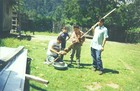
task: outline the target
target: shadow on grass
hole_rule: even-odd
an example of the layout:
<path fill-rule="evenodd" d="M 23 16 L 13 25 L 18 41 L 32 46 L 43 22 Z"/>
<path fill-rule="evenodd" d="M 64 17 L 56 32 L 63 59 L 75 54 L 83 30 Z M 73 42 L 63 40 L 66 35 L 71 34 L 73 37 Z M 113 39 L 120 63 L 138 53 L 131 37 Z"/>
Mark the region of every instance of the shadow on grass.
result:
<path fill-rule="evenodd" d="M 114 70 L 106 68 L 104 68 L 104 75 L 106 73 L 119 74 L 119 71 Z"/>
<path fill-rule="evenodd" d="M 82 69 L 91 69 L 92 64 L 82 63 L 80 65 L 81 70 Z"/>
<path fill-rule="evenodd" d="M 30 84 L 31 87 L 38 91 L 48 91 L 45 89 L 43 89 L 37 86 L 33 85 Z M 25 91 L 26 91 L 26 90 L 25 89 Z"/>
<path fill-rule="evenodd" d="M 16 38 L 20 40 L 26 40 L 30 41 L 32 37 L 33 36 L 27 35 L 23 35 L 19 36 L 16 34 L 8 34 L 10 35 L 6 35 L 0 36 L 0 38 L 4 39 L 7 38 Z"/>
<path fill-rule="evenodd" d="M 80 63 L 80 67 L 77 67 L 76 61 L 75 60 L 72 64 L 68 64 L 69 69 L 70 68 L 74 68 L 85 69 L 91 69 L 88 67 L 93 65 L 91 64 Z"/>
<path fill-rule="evenodd" d="M 27 58 L 26 70 L 26 74 L 30 74 L 30 66 L 32 59 L 31 58 Z M 30 86 L 29 81 L 30 80 L 25 79 L 24 91 L 29 91 L 30 89 L 29 84 Z"/>
<path fill-rule="evenodd" d="M 59 69 L 61 68 L 55 68 L 55 67 L 53 68 L 60 71 L 64 71 L 68 70 L 68 67 L 64 68 Z"/>
<path fill-rule="evenodd" d="M 92 66 L 92 64 L 87 64 L 81 63 L 81 66 L 83 67 L 87 66 L 85 67 L 89 66 Z"/>
<path fill-rule="evenodd" d="M 104 68 L 104 74 L 109 73 L 115 74 L 119 74 L 119 71 L 106 68 Z M 89 64 L 81 63 L 79 69 L 91 69 L 92 65 L 93 64 Z M 77 68 L 76 65 L 76 63 L 75 63 L 71 65 L 68 65 L 69 68 Z"/>

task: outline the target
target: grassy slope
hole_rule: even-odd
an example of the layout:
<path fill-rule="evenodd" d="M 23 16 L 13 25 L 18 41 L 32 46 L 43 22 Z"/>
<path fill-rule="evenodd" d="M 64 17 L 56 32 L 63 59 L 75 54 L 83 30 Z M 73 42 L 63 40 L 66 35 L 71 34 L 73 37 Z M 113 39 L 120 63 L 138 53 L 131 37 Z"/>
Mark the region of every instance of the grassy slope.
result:
<path fill-rule="evenodd" d="M 69 68 L 65 71 L 55 70 L 53 67 L 45 65 L 43 63 L 46 56 L 46 52 L 43 48 L 47 48 L 48 43 L 47 39 L 46 41 L 32 41 L 22 40 L 20 41 L 16 39 L 12 38 L 8 38 L 3 40 L 1 45 L 11 46 L 12 47 L 16 47 L 20 45 L 24 45 L 28 50 L 28 56 L 34 59 L 31 61 L 30 70 L 30 74 L 35 75 L 48 80 L 50 81 L 50 83 L 47 88 L 43 85 L 39 83 L 32 81 L 30 81 L 30 91 L 40 91 L 44 90 L 53 91 L 91 91 L 95 90 L 100 91 L 139 91 L 140 89 L 140 70 L 139 72 L 140 66 L 139 67 L 140 59 L 140 44 L 128 44 L 112 42 L 107 42 L 106 47 L 105 45 L 105 50 L 103 53 L 102 57 L 105 70 L 106 73 L 102 75 L 98 75 L 98 72 L 94 72 L 91 70 L 91 66 L 92 60 L 90 54 L 90 40 L 87 40 L 82 47 L 81 60 L 82 66 L 79 70 L 74 63 L 73 67 Z M 65 62 L 68 63 L 70 53 L 68 53 L 64 58 Z"/>

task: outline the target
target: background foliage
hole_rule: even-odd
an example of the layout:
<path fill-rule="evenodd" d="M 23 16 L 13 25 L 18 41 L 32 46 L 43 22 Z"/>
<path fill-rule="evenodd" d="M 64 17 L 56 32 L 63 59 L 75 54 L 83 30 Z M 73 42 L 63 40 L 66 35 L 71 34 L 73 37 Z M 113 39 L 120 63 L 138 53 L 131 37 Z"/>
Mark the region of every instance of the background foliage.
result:
<path fill-rule="evenodd" d="M 140 12 L 140 1 L 138 0 L 19 0 L 20 2 L 15 6 L 20 13 L 21 15 L 21 25 L 23 30 L 45 31 L 56 32 L 60 32 L 61 27 L 68 24 L 71 25 L 76 24 L 80 25 L 83 29 L 87 28 L 86 30 L 90 28 L 93 25 L 102 17 L 108 13 L 108 12 L 117 7 L 120 6 L 118 9 L 109 16 L 106 19 L 105 25 L 108 27 L 110 36 L 110 40 L 120 41 L 124 42 L 126 39 L 125 35 L 129 33 L 126 32 L 132 28 L 136 28 L 135 30 L 139 27 L 140 21 L 140 16 L 139 18 Z M 119 34 L 119 38 L 118 36 Z"/>
<path fill-rule="evenodd" d="M 24 36 L 22 36 L 22 39 L 17 39 L 17 36 L 0 39 L 0 46 L 13 47 L 15 48 L 21 45 L 25 47 L 25 49 L 28 49 L 28 57 L 32 59 L 33 60 L 28 60 L 27 69 L 27 74 L 29 74 L 34 75 L 47 80 L 50 82 L 47 87 L 35 81 L 31 81 L 26 80 L 25 89 L 24 91 L 140 91 L 140 65 L 139 67 L 140 61 L 140 43 L 136 44 L 113 42 L 108 41 L 106 44 L 105 49 L 102 55 L 104 70 L 105 73 L 102 75 L 98 75 L 98 71 L 94 72 L 92 70 L 92 59 L 90 55 L 90 46 L 91 41 L 90 39 L 86 39 L 86 40 L 82 47 L 81 54 L 81 67 L 77 68 L 76 62 L 76 58 L 74 58 L 74 61 L 72 65 L 66 70 L 58 70 L 54 69 L 54 67 L 43 64 L 46 57 L 46 50 L 48 46 L 48 42 L 52 39 L 56 39 L 58 34 L 49 34 L 42 35 L 43 31 L 42 33 L 38 32 L 37 31 L 37 35 L 31 36 L 30 35 L 31 39 L 29 40 L 28 36 Z M 70 51 L 68 54 L 64 56 L 64 60 L 68 65 L 70 61 Z M 67 48 L 71 43 L 68 39 L 67 44 Z M 46 36 L 46 35 L 50 35 L 51 36 Z M 30 32 L 27 33 L 30 34 Z"/>

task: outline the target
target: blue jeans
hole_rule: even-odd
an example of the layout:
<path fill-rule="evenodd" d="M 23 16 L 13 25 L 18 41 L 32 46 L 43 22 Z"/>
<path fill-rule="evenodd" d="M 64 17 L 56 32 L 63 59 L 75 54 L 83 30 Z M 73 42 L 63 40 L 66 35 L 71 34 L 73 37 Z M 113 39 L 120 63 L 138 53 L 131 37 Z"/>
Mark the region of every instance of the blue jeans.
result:
<path fill-rule="evenodd" d="M 64 50 L 66 46 L 66 40 L 63 40 L 61 44 L 61 50 Z M 64 56 L 62 55 L 61 55 L 61 56 L 62 61 Z"/>
<path fill-rule="evenodd" d="M 64 50 L 66 46 L 66 40 L 63 40 L 61 44 L 61 49 Z"/>
<path fill-rule="evenodd" d="M 96 68 L 101 71 L 103 70 L 102 60 L 101 59 L 101 50 L 96 50 L 98 49 L 91 48 L 91 55 L 93 59 L 93 67 Z"/>

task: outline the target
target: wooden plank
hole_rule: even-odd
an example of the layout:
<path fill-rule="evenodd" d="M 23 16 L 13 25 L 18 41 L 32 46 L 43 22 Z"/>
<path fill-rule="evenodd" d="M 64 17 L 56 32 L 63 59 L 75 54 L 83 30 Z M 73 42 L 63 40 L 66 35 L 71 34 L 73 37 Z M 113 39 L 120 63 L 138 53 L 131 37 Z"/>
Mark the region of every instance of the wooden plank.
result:
<path fill-rule="evenodd" d="M 15 51 L 15 48 L 4 47 L 0 47 L 0 59 L 1 59 L 6 56 Z"/>
<path fill-rule="evenodd" d="M 6 56 L 10 54 L 15 51 L 16 48 L 3 47 L 0 47 L 0 59 L 1 59 Z M 11 62 L 7 62 L 7 65 L 5 64 L 4 66 L 3 61 L 0 60 L 0 71 L 4 68 L 5 68 L 5 66 L 9 67 L 8 66 L 9 64 L 10 66 Z M 0 72 L 0 73 L 1 73 L 2 72 Z"/>
<path fill-rule="evenodd" d="M 39 83 L 48 84 L 50 82 L 46 80 L 32 75 L 25 74 L 25 78 L 29 80 L 33 80 L 39 82 Z"/>
<path fill-rule="evenodd" d="M 0 76 L 0 82 L 1 80 L 0 85 L 0 89 L 1 87 L 0 91 L 22 91 L 24 90 L 25 74 L 26 68 L 27 54 L 27 50 L 25 50 L 15 59 L 12 60 L 16 60 L 6 69 L 5 70 Z"/>
<path fill-rule="evenodd" d="M 2 90 L 7 79 L 9 75 L 9 72 L 5 72 L 5 69 L 12 63 L 10 62 L 6 65 L 7 66 L 3 68 L 3 71 L 1 67 L 0 68 L 0 91 L 2 91 Z M 2 58 L 4 56 L 8 55 L 14 51 L 15 49 L 15 48 L 1 47 L 0 48 L 0 58 Z M 3 76 L 3 72 L 5 75 L 6 76 Z M 1 65 L 2 65 L 2 64 L 1 63 Z"/>
<path fill-rule="evenodd" d="M 27 55 L 27 50 L 23 50 L 25 51 L 20 55 L 18 57 L 15 61 L 11 66 L 11 67 L 8 68 L 7 71 L 10 71 L 10 74 L 8 78 L 7 82 L 3 91 L 23 91 L 24 89 L 25 75 L 26 69 Z"/>
<path fill-rule="evenodd" d="M 16 50 L 8 55 L 1 58 L 0 60 L 6 62 L 13 58 L 13 57 L 17 55 L 22 51 L 23 51 L 24 47 L 25 46 L 18 46 L 20 47 L 16 48 Z"/>
<path fill-rule="evenodd" d="M 0 58 L 0 69 L 4 68 L 7 64 L 7 63 L 21 52 L 23 51 L 24 47 L 22 46 L 20 46 L 13 51 L 9 53 L 7 54 L 9 55 L 5 55 L 1 57 Z"/>

